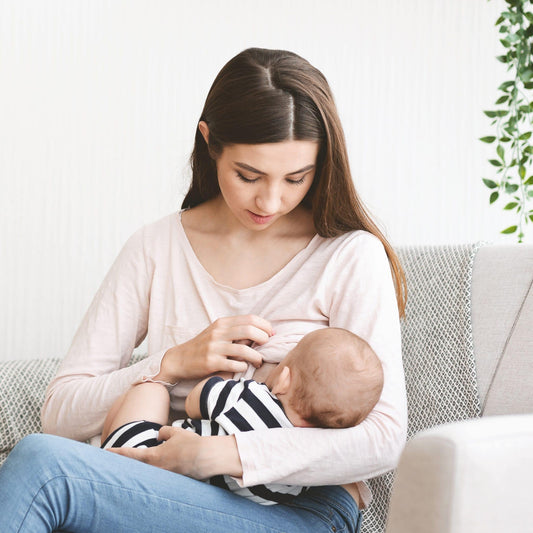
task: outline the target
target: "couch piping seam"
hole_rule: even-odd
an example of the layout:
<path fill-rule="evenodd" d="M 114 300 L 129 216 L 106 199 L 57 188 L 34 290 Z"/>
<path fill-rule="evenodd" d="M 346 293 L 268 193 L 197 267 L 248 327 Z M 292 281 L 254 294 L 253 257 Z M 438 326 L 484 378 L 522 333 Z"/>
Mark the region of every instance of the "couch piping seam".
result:
<path fill-rule="evenodd" d="M 513 335 L 517 324 L 520 318 L 526 302 L 533 286 L 533 276 L 530 281 L 528 289 L 526 291 L 520 306 L 516 314 L 515 318 L 507 336 L 505 343 L 503 347 L 494 371 L 483 403 L 482 414 L 484 414 L 487 402 L 490 396 L 494 382 L 499 371 L 502 362 L 505 356 L 509 342 Z"/>

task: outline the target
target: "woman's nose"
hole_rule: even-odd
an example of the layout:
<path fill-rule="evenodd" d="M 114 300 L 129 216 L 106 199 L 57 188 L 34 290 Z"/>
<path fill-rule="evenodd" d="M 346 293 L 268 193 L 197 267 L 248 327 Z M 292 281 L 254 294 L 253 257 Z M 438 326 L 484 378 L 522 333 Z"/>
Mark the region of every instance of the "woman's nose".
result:
<path fill-rule="evenodd" d="M 280 206 L 281 202 L 281 195 L 278 187 L 270 185 L 261 190 L 256 198 L 256 203 L 257 207 L 261 210 L 261 215 L 268 215 L 275 214 L 278 210 Z"/>

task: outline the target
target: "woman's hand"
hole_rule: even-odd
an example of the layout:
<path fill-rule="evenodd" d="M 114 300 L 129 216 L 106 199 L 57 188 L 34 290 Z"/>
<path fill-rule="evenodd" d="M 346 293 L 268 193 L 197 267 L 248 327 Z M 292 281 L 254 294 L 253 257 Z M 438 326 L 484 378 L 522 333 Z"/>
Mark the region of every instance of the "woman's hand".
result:
<path fill-rule="evenodd" d="M 162 444 L 151 448 L 109 448 L 108 450 L 121 455 L 136 459 L 148 464 L 197 479 L 202 480 L 220 474 L 225 474 L 237 477 L 242 477 L 242 467 L 234 435 L 202 437 L 191 431 L 175 427 L 163 426 L 159 433 L 159 440 L 166 441 Z"/>
<path fill-rule="evenodd" d="M 271 324 L 264 318 L 254 315 L 247 315 L 221 318 L 215 321 L 203 331 L 191 340 L 170 349 L 166 352 L 162 360 L 160 373 L 152 379 L 172 383 L 182 379 L 195 379 L 202 378 L 215 372 L 244 372 L 247 368 L 247 364 L 251 363 L 257 368 L 261 366 L 262 359 L 260 354 L 245 343 L 237 342 L 245 340 L 261 345 L 265 343 L 273 333 Z"/>

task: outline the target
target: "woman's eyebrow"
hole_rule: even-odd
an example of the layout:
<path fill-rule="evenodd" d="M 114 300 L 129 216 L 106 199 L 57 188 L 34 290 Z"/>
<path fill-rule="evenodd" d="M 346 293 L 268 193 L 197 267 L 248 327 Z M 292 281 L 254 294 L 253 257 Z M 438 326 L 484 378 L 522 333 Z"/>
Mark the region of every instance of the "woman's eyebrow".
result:
<path fill-rule="evenodd" d="M 260 175 L 267 175 L 266 173 L 244 163 L 234 161 L 234 164 L 243 169 Z M 296 171 L 291 172 L 285 175 L 290 176 L 298 174 L 315 168 L 315 164 L 310 164 Z"/>

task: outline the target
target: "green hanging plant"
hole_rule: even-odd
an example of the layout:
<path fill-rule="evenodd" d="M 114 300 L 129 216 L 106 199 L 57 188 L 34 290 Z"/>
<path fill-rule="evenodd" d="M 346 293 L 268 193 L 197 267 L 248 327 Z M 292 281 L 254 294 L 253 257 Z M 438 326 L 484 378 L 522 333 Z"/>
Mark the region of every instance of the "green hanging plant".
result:
<path fill-rule="evenodd" d="M 491 191 L 489 202 L 493 205 L 499 198 L 504 200 L 504 210 L 515 211 L 517 218 L 517 223 L 503 230 L 504 234 L 517 234 L 519 242 L 523 242 L 527 224 L 533 221 L 533 210 L 531 204 L 533 197 L 533 176 L 531 170 L 533 148 L 529 143 L 533 130 L 533 102 L 530 97 L 533 86 L 533 13 L 527 11 L 531 6 L 531 0 L 506 0 L 507 8 L 494 24 L 499 27 L 500 39 L 506 53 L 496 58 L 507 65 L 514 78 L 501 84 L 498 90 L 502 93 L 495 103 L 499 109 L 483 112 L 492 120 L 491 125 L 496 125 L 496 135 L 479 138 L 486 143 L 496 143 L 496 158 L 488 160 L 497 170 L 495 179 L 483 178 L 483 182 Z"/>

